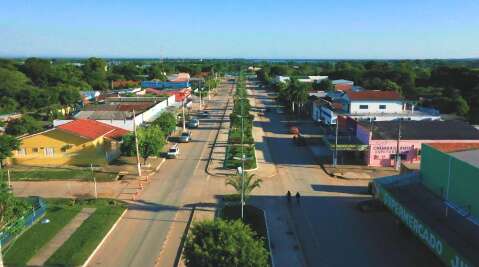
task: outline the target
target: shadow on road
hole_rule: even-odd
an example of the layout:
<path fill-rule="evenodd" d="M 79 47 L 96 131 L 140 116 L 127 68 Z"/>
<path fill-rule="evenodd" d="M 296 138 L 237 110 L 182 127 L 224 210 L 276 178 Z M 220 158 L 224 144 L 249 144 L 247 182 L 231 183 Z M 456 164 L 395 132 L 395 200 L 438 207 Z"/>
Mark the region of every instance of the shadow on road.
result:
<path fill-rule="evenodd" d="M 312 189 L 316 191 L 329 192 L 343 193 L 354 194 L 363 194 L 368 195 L 368 188 L 365 186 L 350 186 L 332 185 L 328 185 L 315 184 L 311 185 Z"/>

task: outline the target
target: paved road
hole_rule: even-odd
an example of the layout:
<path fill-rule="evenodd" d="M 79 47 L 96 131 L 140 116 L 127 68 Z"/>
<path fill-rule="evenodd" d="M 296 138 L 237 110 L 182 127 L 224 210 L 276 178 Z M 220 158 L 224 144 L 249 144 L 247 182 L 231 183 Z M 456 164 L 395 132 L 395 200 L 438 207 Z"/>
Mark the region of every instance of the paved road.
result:
<path fill-rule="evenodd" d="M 157 262 L 165 240 L 171 225 L 174 221 L 176 212 L 183 207 L 183 199 L 191 196 L 192 190 L 188 189 L 190 184 L 196 187 L 197 180 L 205 181 L 204 165 L 208 155 L 208 143 L 213 137 L 218 124 L 218 118 L 222 115 L 226 99 L 229 95 L 230 85 L 218 89 L 218 96 L 211 100 L 207 109 L 210 113 L 210 118 L 201 121 L 199 129 L 193 130 L 193 141 L 187 144 L 180 144 L 180 158 L 172 160 L 167 160 L 156 175 L 152 179 L 151 184 L 147 185 L 139 200 L 131 203 L 128 211 L 115 230 L 92 260 L 90 266 L 154 266 Z"/>
<path fill-rule="evenodd" d="M 265 160 L 273 162 L 278 170 L 278 175 L 264 181 L 262 188 L 254 192 L 256 196 L 252 197 L 252 201 L 263 207 L 270 216 L 269 225 L 278 236 L 274 237 L 273 250 L 276 266 L 288 266 L 285 262 L 296 256 L 298 265 L 313 266 L 441 266 L 439 262 L 419 241 L 397 226 L 393 217 L 388 212 L 363 214 L 354 207 L 360 201 L 370 197 L 366 194 L 366 181 L 349 181 L 329 178 L 315 162 L 307 147 L 298 147 L 293 144 L 284 121 L 284 116 L 273 112 L 267 112 L 261 125 L 265 134 L 262 141 L 267 142 L 269 153 L 264 156 Z M 274 103 L 268 96 L 266 91 L 257 89 L 255 92 L 258 105 L 270 105 Z M 291 234 L 295 234 L 298 242 L 285 253 L 281 248 L 283 240 L 287 240 Z M 301 202 L 288 204 L 284 196 L 287 190 L 291 190 L 293 194 L 301 192 Z M 280 231 L 274 231 L 276 227 L 280 227 Z M 298 250 L 303 255 L 296 255 Z M 285 230 L 284 224 L 288 225 Z"/>

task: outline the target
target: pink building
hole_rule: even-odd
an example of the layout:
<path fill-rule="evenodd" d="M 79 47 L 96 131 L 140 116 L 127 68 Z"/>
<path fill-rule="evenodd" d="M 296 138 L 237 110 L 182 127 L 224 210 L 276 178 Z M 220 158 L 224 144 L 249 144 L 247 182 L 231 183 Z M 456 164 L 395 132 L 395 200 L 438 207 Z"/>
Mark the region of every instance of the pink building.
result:
<path fill-rule="evenodd" d="M 401 137 L 399 143 L 399 148 L 401 161 L 411 163 L 419 163 L 421 156 L 421 144 L 426 143 L 479 143 L 479 131 L 472 126 L 462 121 L 401 121 Z M 356 137 L 362 142 L 369 145 L 369 149 L 365 153 L 365 163 L 369 166 L 380 166 L 385 167 L 394 166 L 397 150 L 399 127 L 399 121 L 362 122 L 357 122 L 356 133 Z"/>

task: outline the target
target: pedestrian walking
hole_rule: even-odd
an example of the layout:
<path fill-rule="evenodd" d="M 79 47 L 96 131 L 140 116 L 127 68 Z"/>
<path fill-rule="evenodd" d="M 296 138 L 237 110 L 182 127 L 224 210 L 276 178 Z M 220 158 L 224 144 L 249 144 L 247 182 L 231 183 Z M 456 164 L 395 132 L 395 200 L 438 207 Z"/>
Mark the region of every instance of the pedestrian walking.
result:
<path fill-rule="evenodd" d="M 288 189 L 286 196 L 287 196 L 287 198 L 288 204 L 291 200 L 291 193 Z"/>
<path fill-rule="evenodd" d="M 300 203 L 300 194 L 298 191 L 295 196 L 298 204 Z"/>

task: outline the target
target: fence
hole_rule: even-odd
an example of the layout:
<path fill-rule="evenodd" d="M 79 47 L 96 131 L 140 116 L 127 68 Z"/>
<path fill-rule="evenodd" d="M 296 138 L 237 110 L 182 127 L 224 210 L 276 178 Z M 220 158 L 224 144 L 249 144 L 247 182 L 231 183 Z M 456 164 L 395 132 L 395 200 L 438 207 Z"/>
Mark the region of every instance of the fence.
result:
<path fill-rule="evenodd" d="M 16 221 L 7 225 L 8 226 L 4 227 L 0 233 L 0 240 L 1 248 L 5 246 L 14 239 L 26 229 L 30 227 L 36 220 L 40 218 L 45 214 L 47 207 L 46 203 L 42 199 L 38 197 L 33 197 L 30 199 L 32 202 L 32 212 L 20 218 Z"/>

